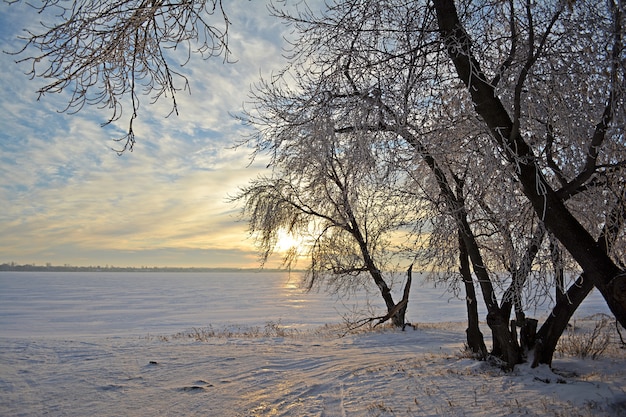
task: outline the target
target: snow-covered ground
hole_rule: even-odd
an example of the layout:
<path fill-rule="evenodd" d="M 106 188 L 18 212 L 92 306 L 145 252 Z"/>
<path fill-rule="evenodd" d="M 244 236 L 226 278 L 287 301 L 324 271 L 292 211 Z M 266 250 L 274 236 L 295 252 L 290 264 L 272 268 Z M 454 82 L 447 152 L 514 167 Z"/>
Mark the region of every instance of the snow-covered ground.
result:
<path fill-rule="evenodd" d="M 417 323 L 417 329 L 395 330 L 387 328 L 346 334 L 339 315 L 343 306 L 330 301 L 324 294 L 302 294 L 285 275 L 257 275 L 241 280 L 235 276 L 175 277 L 156 274 L 137 276 L 130 274 L 74 276 L 0 273 L 0 416 L 447 416 L 626 416 L 626 352 L 614 342 L 596 361 L 558 354 L 552 371 L 546 367 L 531 369 L 524 364 L 508 375 L 489 363 L 471 360 L 463 354 L 464 329 L 463 316 L 435 321 L 426 319 L 428 309 L 436 318 L 442 309 L 452 313 L 462 301 L 439 297 L 435 304 L 413 293 L 412 303 L 430 306 L 425 310 L 410 310 L 410 319 Z M 592 328 L 596 319 L 576 319 L 577 333 Z M 591 302 L 585 306 L 585 313 L 604 306 Z"/>

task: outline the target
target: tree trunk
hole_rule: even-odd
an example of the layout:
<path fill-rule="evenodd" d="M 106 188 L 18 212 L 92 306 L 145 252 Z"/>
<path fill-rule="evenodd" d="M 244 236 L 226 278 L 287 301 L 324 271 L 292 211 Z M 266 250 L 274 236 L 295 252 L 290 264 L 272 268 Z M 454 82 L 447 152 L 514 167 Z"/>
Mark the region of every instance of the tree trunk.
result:
<path fill-rule="evenodd" d="M 540 222 L 534 230 L 533 235 L 517 269 L 513 271 L 511 278 L 511 283 L 502 296 L 501 308 L 510 316 L 511 309 L 515 306 L 516 319 L 520 320 L 517 316 L 521 313 L 523 314 L 521 306 L 521 294 L 524 286 L 532 269 L 532 265 L 541 245 L 545 235 L 545 226 Z"/>
<path fill-rule="evenodd" d="M 394 311 L 396 307 L 396 304 L 393 300 L 390 289 L 382 277 L 381 271 L 377 270 L 369 270 L 370 274 L 379 288 L 382 297 L 385 302 L 387 308 L 388 314 Z M 403 308 L 399 309 L 396 313 L 391 316 L 392 323 L 397 327 L 402 327 L 404 324 L 404 314 L 406 310 L 406 306 Z"/>
<path fill-rule="evenodd" d="M 534 351 L 534 357 L 532 367 L 536 367 L 539 364 L 546 364 L 551 365 L 553 356 L 559 339 L 566 328 L 568 323 L 574 312 L 593 288 L 592 282 L 581 275 L 570 287 L 565 294 L 558 298 L 554 308 L 548 318 L 537 333 Z"/>
<path fill-rule="evenodd" d="M 466 331 L 467 342 L 468 348 L 482 359 L 486 358 L 487 354 L 487 349 L 484 341 L 484 337 L 480 330 L 476 295 L 471 273 L 469 260 L 466 247 L 463 240 L 459 235 L 459 249 L 460 271 L 465 288 L 466 298 L 466 305 L 468 317 L 468 327 Z"/>
<path fill-rule="evenodd" d="M 407 324 L 405 320 L 406 312 L 408 305 L 410 291 L 412 279 L 412 270 L 413 264 L 411 264 L 407 272 L 408 277 L 403 291 L 403 296 L 400 302 L 396 303 L 392 308 L 388 308 L 388 313 L 382 317 L 378 317 L 378 321 L 377 325 L 381 324 L 392 318 L 392 321 L 396 327 L 402 327 L 402 330 L 404 330 Z M 368 321 L 375 320 L 373 319 L 369 319 Z"/>
<path fill-rule="evenodd" d="M 585 272 L 585 276 L 598 288 L 613 313 L 622 326 L 626 326 L 626 272 L 620 269 L 565 206 L 563 201 L 546 181 L 531 149 L 519 134 L 519 126 L 514 124 L 503 104 L 497 96 L 493 85 L 488 82 L 477 61 L 471 51 L 471 41 L 461 24 L 453 0 L 434 0 L 440 33 L 459 77 L 465 84 L 469 91 L 477 113 L 481 116 L 491 131 L 492 135 L 511 163 L 518 167 L 517 176 L 522 186 L 522 190 L 531 203 L 535 211 L 551 233 L 559 240 Z"/>
<path fill-rule="evenodd" d="M 535 367 L 539 364 L 546 364 L 551 365 L 552 360 L 556 346 L 572 315 L 585 298 L 593 288 L 593 284 L 583 273 L 565 293 L 558 293 L 554 309 L 539 331 L 536 336 L 536 344 L 534 354 L 534 358 L 532 366 Z M 616 205 L 610 213 L 598 239 L 598 243 L 606 253 L 610 253 L 612 246 L 626 216 L 626 206 L 622 205 Z"/>
<path fill-rule="evenodd" d="M 412 281 L 412 270 L 413 264 L 411 264 L 407 271 L 407 280 L 405 284 L 403 292 L 403 296 L 401 300 L 398 304 L 403 303 L 403 307 L 400 308 L 396 316 L 394 323 L 402 323 L 403 330 L 406 323 L 406 313 L 408 305 L 409 298 Z"/>
<path fill-rule="evenodd" d="M 383 277 L 381 272 L 373 260 L 365 239 L 358 226 L 358 223 L 350 211 L 348 214 L 350 225 L 346 230 L 354 237 L 358 244 L 367 270 L 377 286 L 386 305 L 388 314 L 396 310 L 396 304 L 393 300 L 390 289 Z M 393 324 L 398 327 L 402 327 L 404 324 L 404 314 L 402 314 L 400 318 L 396 311 L 391 317 Z M 406 308 L 397 310 L 406 311 Z M 407 304 L 408 302 L 408 295 L 407 297 Z"/>
<path fill-rule="evenodd" d="M 533 236 L 523 256 L 517 269 L 513 271 L 511 278 L 511 284 L 504 293 L 502 299 L 501 308 L 505 316 L 510 317 L 511 310 L 515 308 L 515 320 L 511 326 L 511 332 L 516 338 L 518 326 L 520 329 L 520 350 L 523 355 L 534 346 L 534 337 L 538 321 L 534 319 L 526 319 L 521 302 L 521 294 L 524 286 L 532 269 L 532 265 L 545 235 L 545 228 L 540 221 L 533 233 Z"/>
<path fill-rule="evenodd" d="M 491 353 L 499 356 L 505 363 L 505 369 L 512 369 L 516 364 L 521 363 L 521 356 L 519 347 L 513 338 L 508 325 L 509 317 L 509 312 L 505 311 L 498 306 L 494 288 L 486 268 L 478 245 L 467 221 L 467 215 L 462 204 L 457 211 L 457 220 L 460 224 L 459 228 L 460 234 L 465 243 L 467 252 L 472 264 L 473 269 L 478 279 L 482 294 L 488 311 L 487 318 L 487 323 L 491 330 L 494 337 L 494 346 L 500 348 Z"/>
<path fill-rule="evenodd" d="M 558 298 L 565 294 L 565 279 L 564 272 L 562 255 L 560 249 L 552 237 L 550 237 L 550 253 L 555 275 L 555 299 L 560 299 Z"/>

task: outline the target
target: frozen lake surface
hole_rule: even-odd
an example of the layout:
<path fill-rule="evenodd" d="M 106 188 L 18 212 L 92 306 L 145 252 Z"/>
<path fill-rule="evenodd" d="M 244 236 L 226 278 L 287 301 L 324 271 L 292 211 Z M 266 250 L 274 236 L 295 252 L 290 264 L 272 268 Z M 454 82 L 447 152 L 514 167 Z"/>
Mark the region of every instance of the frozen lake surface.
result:
<path fill-rule="evenodd" d="M 528 363 L 518 365 L 514 372 L 504 373 L 493 362 L 470 359 L 463 349 L 466 328 L 464 301 L 424 284 L 416 274 L 407 317 L 419 326 L 403 331 L 385 326 L 349 333 L 342 324 L 342 314 L 367 307 L 362 296 L 341 302 L 323 293 L 305 293 L 297 287 L 298 274 L 278 273 L 1 273 L 0 278 L 0 416 L 135 417 L 174 416 L 277 417 L 328 416 L 423 416 L 506 417 L 522 415 L 604 417 L 626 416 L 626 352 L 615 337 L 602 358 L 594 360 L 559 354 L 555 359 L 555 372 L 546 366 L 531 368 Z M 594 293 L 578 313 L 583 317 L 607 310 L 601 298 Z M 594 319 L 577 321 L 577 332 L 594 329 Z M 483 328 L 488 345 L 491 334 Z M 284 331 L 285 326 L 305 331 Z"/>
<path fill-rule="evenodd" d="M 319 291 L 305 292 L 299 287 L 300 273 L 263 272 L 189 273 L 134 272 L 130 273 L 93 272 L 83 273 L 41 272 L 0 272 L 0 335 L 7 337 L 46 336 L 115 336 L 157 334 L 169 334 L 197 327 L 262 326 L 270 322 L 280 322 L 283 327 L 310 328 L 341 322 L 344 315 L 354 317 L 354 312 L 365 312 L 368 306 L 364 295 L 341 299 Z M 465 303 L 442 288 L 433 288 L 431 283 L 423 283 L 419 274 L 415 273 L 406 320 L 421 323 L 465 321 Z M 583 317 L 599 312 L 608 313 L 608 309 L 600 295 L 595 290 L 576 313 Z M 383 315 L 384 311 L 379 294 L 371 294 L 372 305 L 377 309 L 367 315 Z M 399 301 L 401 285 L 397 285 L 395 299 Z M 548 313 L 545 309 L 537 311 L 536 315 L 544 316 Z M 480 312 L 483 321 L 485 313 L 482 308 Z"/>

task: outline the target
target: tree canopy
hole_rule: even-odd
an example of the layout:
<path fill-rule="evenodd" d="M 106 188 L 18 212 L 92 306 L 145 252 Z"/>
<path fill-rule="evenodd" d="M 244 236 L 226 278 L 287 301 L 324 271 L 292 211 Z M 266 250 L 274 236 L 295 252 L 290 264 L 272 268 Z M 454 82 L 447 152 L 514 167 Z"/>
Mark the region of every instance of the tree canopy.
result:
<path fill-rule="evenodd" d="M 177 92 L 188 88 L 187 78 L 178 70 L 195 54 L 208 58 L 220 56 L 227 60 L 229 56 L 228 39 L 229 22 L 221 0 L 198 0 L 182 2 L 138 0 L 118 0 L 111 2 L 92 0 L 81 0 L 70 2 L 55 0 L 46 0 L 32 7 L 47 16 L 52 22 L 42 22 L 38 30 L 29 30 L 22 38 L 25 42 L 21 50 L 12 52 L 20 57 L 18 61 L 30 64 L 30 76 L 46 80 L 46 84 L 38 90 L 39 96 L 66 91 L 71 95 L 65 111 L 76 112 L 88 104 L 110 109 L 111 114 L 108 124 L 122 117 L 124 104 L 130 102 L 127 134 L 119 140 L 122 146 L 119 151 L 132 150 L 135 140 L 133 124 L 139 110 L 141 96 L 148 95 L 153 103 L 164 96 L 172 102 L 172 112 L 178 113 L 176 98 Z"/>
<path fill-rule="evenodd" d="M 584 271 L 585 290 L 589 292 L 588 281 L 597 286 L 621 324 L 626 323 L 624 291 L 624 163 L 626 159 L 624 139 L 624 91 L 623 4 L 614 2 L 599 8 L 595 2 L 567 3 L 556 1 L 539 4 L 519 2 L 443 1 L 432 2 L 334 2 L 323 15 L 274 13 L 292 23 L 300 36 L 290 52 L 292 59 L 279 89 L 276 82 L 261 84 L 257 98 L 259 117 L 250 117 L 261 133 L 251 139 L 258 149 L 272 152 L 276 168 L 290 165 L 282 156 L 291 154 L 294 142 L 311 140 L 292 131 L 318 122 L 338 135 L 349 133 L 371 141 L 369 147 L 386 146 L 395 154 L 387 169 L 402 170 L 417 181 L 403 186 L 421 192 L 404 195 L 431 200 L 437 212 L 449 218 L 462 241 L 490 314 L 487 319 L 509 365 L 519 360 L 519 350 L 512 342 L 507 320 L 514 303 L 520 313 L 522 292 L 545 298 L 551 286 L 560 288 L 555 300 L 566 293 L 561 270 L 575 263 Z M 430 235 L 431 251 L 450 254 L 451 240 Z M 537 269 L 546 271 L 549 264 L 554 271 L 552 282 L 529 280 Z M 494 284 L 508 286 L 500 303 L 495 300 Z M 509 271 L 508 284 L 503 284 L 495 272 Z"/>

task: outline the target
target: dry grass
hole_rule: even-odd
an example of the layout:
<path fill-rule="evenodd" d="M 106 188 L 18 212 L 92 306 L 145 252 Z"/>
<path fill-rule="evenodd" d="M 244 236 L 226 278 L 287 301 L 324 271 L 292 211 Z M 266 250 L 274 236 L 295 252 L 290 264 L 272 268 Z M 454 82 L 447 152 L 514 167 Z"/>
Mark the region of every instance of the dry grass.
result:
<path fill-rule="evenodd" d="M 263 327 L 257 326 L 248 327 L 244 326 L 227 326 L 217 329 L 210 325 L 206 327 L 195 328 L 168 336 L 158 336 L 159 340 L 166 342 L 171 340 L 190 339 L 195 341 L 204 342 L 217 338 L 257 338 L 294 337 L 300 334 L 299 330 L 283 326 L 280 321 L 268 321 Z"/>
<path fill-rule="evenodd" d="M 624 347 L 620 337 L 619 328 L 616 324 L 614 318 L 604 314 L 598 314 L 578 321 L 574 321 L 561 338 L 555 351 L 562 356 L 566 355 L 579 357 L 584 359 L 587 358 L 594 360 L 599 358 L 609 351 L 613 351 L 621 349 Z"/>

